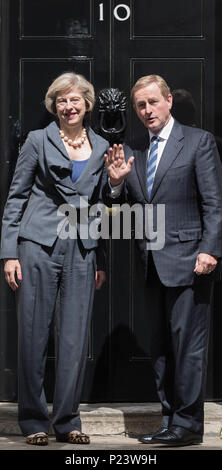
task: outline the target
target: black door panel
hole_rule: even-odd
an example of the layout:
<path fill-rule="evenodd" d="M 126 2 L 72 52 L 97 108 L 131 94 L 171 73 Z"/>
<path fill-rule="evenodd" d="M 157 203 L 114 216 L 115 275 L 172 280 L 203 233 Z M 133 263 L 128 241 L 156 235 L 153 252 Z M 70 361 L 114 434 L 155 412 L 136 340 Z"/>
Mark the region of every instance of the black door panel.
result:
<path fill-rule="evenodd" d="M 1 136 L 1 212 L 4 204 L 16 161 L 19 143 L 30 130 L 45 127 L 52 117 L 44 108 L 44 96 L 51 81 L 63 72 L 72 70 L 82 74 L 95 85 L 96 93 L 107 87 L 117 87 L 126 93 L 128 100 L 126 140 L 145 132 L 135 115 L 130 103 L 130 89 L 140 76 L 156 73 L 163 76 L 172 89 L 185 88 L 192 93 L 198 112 L 198 125 L 214 132 L 214 26 L 215 20 L 213 0 L 168 0 L 126 0 L 123 4 L 116 0 L 18 0 L 1 0 L 2 21 L 1 76 L 1 115 L 2 119 Z M 82 396 L 83 402 L 156 401 L 154 379 L 150 364 L 147 340 L 149 302 L 146 296 L 146 287 L 139 258 L 133 240 L 107 241 L 107 281 L 101 292 L 95 292 L 94 313 L 89 338 L 88 357 L 85 381 Z M 16 320 L 13 325 L 13 334 L 8 329 L 12 329 L 12 314 L 15 310 L 14 297 L 6 285 L 1 271 L 0 325 L 7 341 L 2 341 L 1 351 L 3 359 L 1 371 L 1 399 L 12 400 L 16 395 L 16 341 L 10 342 L 10 335 L 16 336 Z M 46 392 L 48 400 L 52 400 L 55 375 L 55 341 L 52 329 L 49 345 L 46 378 Z M 213 396 L 212 384 L 214 379 L 209 374 L 208 395 Z M 98 122 L 96 106 L 92 122 L 95 126 Z"/>

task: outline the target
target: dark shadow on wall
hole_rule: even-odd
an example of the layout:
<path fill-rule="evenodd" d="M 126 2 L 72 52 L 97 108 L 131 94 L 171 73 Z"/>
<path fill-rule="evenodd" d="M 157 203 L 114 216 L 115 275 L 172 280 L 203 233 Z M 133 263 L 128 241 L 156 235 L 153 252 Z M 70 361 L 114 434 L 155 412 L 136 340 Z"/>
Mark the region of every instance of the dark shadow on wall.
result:
<path fill-rule="evenodd" d="M 192 126 L 197 127 L 197 112 L 195 103 L 193 98 L 191 94 L 188 90 L 182 89 L 177 89 L 172 91 L 173 99 L 172 114 L 175 119 L 180 123 L 184 125 Z M 215 138 L 217 146 L 221 161 L 222 161 L 222 138 L 216 134 Z"/>

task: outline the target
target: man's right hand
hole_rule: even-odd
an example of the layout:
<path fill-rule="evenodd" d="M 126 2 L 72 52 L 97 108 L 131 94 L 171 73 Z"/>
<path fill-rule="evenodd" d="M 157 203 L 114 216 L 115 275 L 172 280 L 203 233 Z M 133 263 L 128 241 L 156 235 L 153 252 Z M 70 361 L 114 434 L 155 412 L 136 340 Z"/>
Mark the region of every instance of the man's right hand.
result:
<path fill-rule="evenodd" d="M 18 259 L 6 259 L 5 261 L 4 268 L 5 278 L 9 285 L 15 292 L 18 287 L 19 287 L 17 283 L 15 278 L 15 274 L 17 275 L 17 279 L 21 281 L 22 279 L 21 265 L 20 264 Z"/>
<path fill-rule="evenodd" d="M 123 147 L 120 143 L 120 145 L 114 144 L 113 148 L 109 148 L 109 155 L 105 154 L 104 157 L 106 165 L 108 175 L 110 179 L 110 184 L 114 187 L 120 184 L 126 177 L 130 172 L 133 164 L 134 158 L 132 155 L 126 163 L 125 158 Z"/>

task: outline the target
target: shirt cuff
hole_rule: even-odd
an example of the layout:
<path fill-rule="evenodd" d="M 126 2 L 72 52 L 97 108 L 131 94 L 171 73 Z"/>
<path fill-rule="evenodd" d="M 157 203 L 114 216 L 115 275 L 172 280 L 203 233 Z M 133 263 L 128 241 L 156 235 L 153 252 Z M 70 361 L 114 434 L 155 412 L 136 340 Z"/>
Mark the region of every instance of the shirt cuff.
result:
<path fill-rule="evenodd" d="M 110 193 L 110 197 L 112 198 L 116 198 L 120 196 L 124 183 L 124 181 L 123 181 L 118 185 L 114 187 L 111 186 L 110 182 L 110 178 L 108 178 L 108 183 L 111 191 Z"/>

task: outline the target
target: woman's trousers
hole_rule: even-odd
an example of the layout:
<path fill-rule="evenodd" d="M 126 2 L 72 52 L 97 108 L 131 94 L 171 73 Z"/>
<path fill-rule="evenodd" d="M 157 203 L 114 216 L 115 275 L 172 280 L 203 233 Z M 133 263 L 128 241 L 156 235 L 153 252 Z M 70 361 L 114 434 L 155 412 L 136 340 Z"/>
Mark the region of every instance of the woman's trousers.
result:
<path fill-rule="evenodd" d="M 43 387 L 49 335 L 55 309 L 57 297 L 59 290 L 59 316 L 58 321 L 59 327 L 56 377 L 53 404 L 52 424 L 56 435 L 66 434 L 75 429 L 81 431 L 81 423 L 78 408 L 80 400 L 86 362 L 89 330 L 94 297 L 96 260 L 95 250 L 85 250 L 79 240 L 68 239 L 62 240 L 58 238 L 54 245 L 50 248 L 22 238 L 19 244 L 19 258 L 22 270 L 22 280 L 17 295 L 18 323 L 19 333 L 18 348 L 19 424 L 24 435 L 43 431 L 48 433 L 50 428 L 49 414 Z"/>

